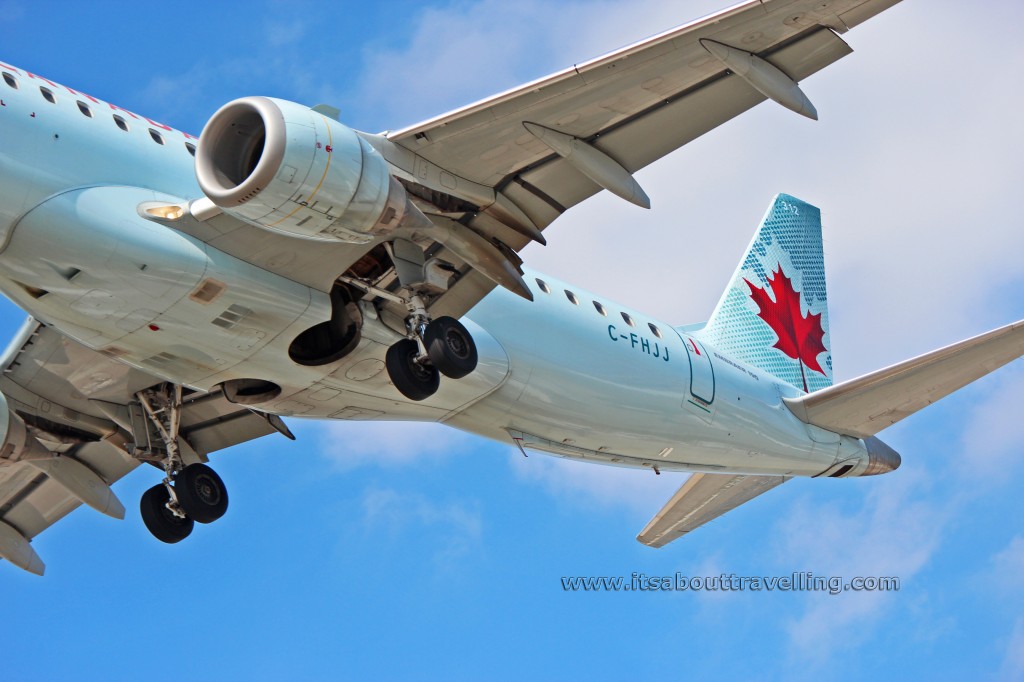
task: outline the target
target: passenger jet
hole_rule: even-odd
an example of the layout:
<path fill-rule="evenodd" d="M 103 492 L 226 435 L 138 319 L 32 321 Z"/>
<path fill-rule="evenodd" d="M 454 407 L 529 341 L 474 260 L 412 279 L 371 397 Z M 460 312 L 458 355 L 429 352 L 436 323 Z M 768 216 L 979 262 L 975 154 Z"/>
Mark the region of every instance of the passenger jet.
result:
<path fill-rule="evenodd" d="M 1017 323 L 850 381 L 834 384 L 819 210 L 784 193 L 771 203 L 708 323 L 678 327 L 526 267 L 519 253 L 530 242 L 545 244 L 550 226 L 562 213 L 604 189 L 644 209 L 651 203 L 633 173 L 766 99 L 813 120 L 818 113 L 798 82 L 852 52 L 842 35 L 898 0 L 753 0 L 409 128 L 375 135 L 346 128 L 335 109 L 255 95 L 232 101 L 212 115 L 198 138 L 14 65 L 0 65 L 0 291 L 31 315 L 0 362 L 0 558 L 39 575 L 45 568 L 32 540 L 80 504 L 119 519 L 126 511 L 110 485 L 143 463 L 154 484 L 141 498 L 141 520 L 157 539 L 173 544 L 224 515 L 229 504 L 225 484 L 209 465 L 210 453 L 263 436 L 292 435 L 282 418 L 436 421 L 521 448 L 600 464 L 692 474 L 637 538 L 657 548 L 796 476 L 843 478 L 890 473 L 901 458 L 876 433 L 1024 353 L 1024 323 Z"/>

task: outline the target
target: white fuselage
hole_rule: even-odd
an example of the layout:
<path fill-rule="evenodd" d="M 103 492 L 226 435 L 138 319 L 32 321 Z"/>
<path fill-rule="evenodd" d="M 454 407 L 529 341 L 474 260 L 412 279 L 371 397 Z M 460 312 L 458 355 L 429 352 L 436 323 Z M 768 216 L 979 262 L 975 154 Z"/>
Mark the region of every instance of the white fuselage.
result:
<path fill-rule="evenodd" d="M 300 366 L 287 357 L 290 339 L 331 314 L 327 293 L 274 272 L 273 259 L 232 256 L 215 245 L 226 234 L 183 231 L 140 213 L 139 206 L 200 198 L 187 135 L 12 68 L 21 77 L 19 90 L 0 84 L 0 290 L 32 315 L 81 343 L 166 380 L 206 391 L 232 378 L 257 377 L 280 384 L 283 394 L 259 409 L 304 418 L 440 421 L 484 436 L 569 457 L 620 465 L 672 470 L 818 475 L 841 460 L 864 467 L 868 458 L 862 442 L 805 425 L 786 408 L 781 397 L 799 395 L 799 390 L 723 354 L 670 325 L 543 275 L 525 273 L 535 299 L 531 303 L 498 287 L 462 320 L 475 337 L 481 358 L 477 370 L 464 379 L 443 381 L 439 392 L 421 403 L 407 401 L 390 383 L 384 367 L 385 350 L 400 336 L 365 304 L 363 339 L 356 351 L 337 362 L 317 367 Z M 56 104 L 40 97 L 40 84 L 58 93 Z M 127 132 L 112 123 L 114 114 L 125 119 Z M 88 117 L 76 102 L 89 105 Z"/>

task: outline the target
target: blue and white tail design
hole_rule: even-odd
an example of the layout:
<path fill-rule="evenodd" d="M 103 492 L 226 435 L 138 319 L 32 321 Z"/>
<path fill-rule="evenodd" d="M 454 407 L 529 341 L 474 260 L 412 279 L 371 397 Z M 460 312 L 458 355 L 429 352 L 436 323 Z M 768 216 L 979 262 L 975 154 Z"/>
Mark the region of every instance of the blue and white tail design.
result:
<path fill-rule="evenodd" d="M 832 385 L 832 367 L 820 215 L 819 209 L 789 195 L 779 193 L 765 215 L 745 255 L 709 321 L 697 335 L 721 351 L 769 373 L 803 390 L 810 392 Z"/>

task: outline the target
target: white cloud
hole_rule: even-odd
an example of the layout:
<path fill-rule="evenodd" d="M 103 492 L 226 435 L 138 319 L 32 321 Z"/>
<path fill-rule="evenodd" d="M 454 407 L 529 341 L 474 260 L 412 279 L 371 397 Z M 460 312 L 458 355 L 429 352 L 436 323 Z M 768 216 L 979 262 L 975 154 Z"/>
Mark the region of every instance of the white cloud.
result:
<path fill-rule="evenodd" d="M 818 485 L 846 486 L 855 485 L 865 488 L 864 499 L 853 510 L 818 502 L 812 507 L 798 499 L 778 525 L 778 560 L 782 565 L 804 567 L 819 576 L 840 576 L 847 580 L 856 577 L 898 577 L 905 586 L 923 569 L 940 546 L 944 532 L 953 512 L 930 494 L 929 472 L 923 467 L 907 466 L 899 475 L 864 481 L 814 481 Z M 899 597 L 898 593 L 868 592 L 847 592 L 839 595 L 817 594 L 807 595 L 808 606 L 804 612 L 787 626 L 791 659 L 802 664 L 825 664 L 838 647 L 848 647 L 870 636 L 872 626 Z"/>
<path fill-rule="evenodd" d="M 1015 536 L 1005 548 L 992 557 L 992 576 L 995 583 L 1005 589 L 1012 590 L 1021 590 L 1024 586 L 1024 536 Z"/>
<path fill-rule="evenodd" d="M 434 461 L 466 447 L 476 437 L 433 422 L 336 421 L 323 423 L 318 430 L 319 450 L 333 465 L 337 471 L 347 471 L 364 466 L 398 467 L 421 464 L 426 461 Z"/>
<path fill-rule="evenodd" d="M 1019 470 L 1024 462 L 1020 446 L 1024 439 L 1024 420 L 1020 420 L 1020 406 L 1024 401 L 1024 362 L 1001 371 L 997 380 L 985 382 L 985 386 L 990 388 L 983 401 L 976 405 L 965 423 L 961 438 L 962 454 L 958 459 L 956 469 L 961 476 L 983 488 L 1003 480 L 1015 469 Z"/>
<path fill-rule="evenodd" d="M 1019 680 L 1024 679 L 1024 618 L 1016 620 L 1013 630 L 1008 639 L 1002 664 L 999 674 L 999 679 L 1010 680 Z"/>
<path fill-rule="evenodd" d="M 459 560 L 480 546 L 483 524 L 479 506 L 461 501 L 440 503 L 433 501 L 418 493 L 401 493 L 395 490 L 374 488 L 366 491 L 363 498 L 364 523 L 368 531 L 393 536 L 422 535 L 425 531 L 431 534 L 433 550 L 432 559 L 437 569 L 448 570 L 457 568 Z"/>

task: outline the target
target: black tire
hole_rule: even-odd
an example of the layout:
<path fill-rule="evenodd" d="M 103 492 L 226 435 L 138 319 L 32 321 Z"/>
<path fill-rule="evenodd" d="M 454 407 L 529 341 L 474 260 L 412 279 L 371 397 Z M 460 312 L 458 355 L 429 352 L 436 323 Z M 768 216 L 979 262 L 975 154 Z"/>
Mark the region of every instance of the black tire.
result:
<path fill-rule="evenodd" d="M 435 367 L 445 376 L 455 379 L 460 379 L 472 372 L 477 367 L 478 357 L 476 345 L 470 333 L 460 322 L 450 316 L 436 318 L 427 326 L 424 336 L 424 341 L 430 358 Z"/>
<path fill-rule="evenodd" d="M 397 390 L 410 400 L 421 401 L 436 393 L 440 383 L 440 376 L 438 370 L 431 365 L 425 365 L 415 361 L 419 351 L 417 343 L 411 339 L 404 339 L 392 345 L 388 350 L 386 356 L 386 368 L 390 378 Z"/>
<path fill-rule="evenodd" d="M 197 522 L 205 524 L 215 521 L 224 515 L 228 507 L 228 496 L 224 483 L 214 470 L 204 464 L 196 463 L 185 467 L 175 478 L 174 488 L 179 504 L 188 516 Z"/>
<path fill-rule="evenodd" d="M 194 527 L 194 520 L 190 518 L 181 519 L 165 507 L 170 498 L 169 492 L 162 483 L 147 490 L 143 495 L 140 502 L 140 509 L 143 522 L 152 535 L 164 543 L 173 544 L 181 541 L 190 535 Z"/>

